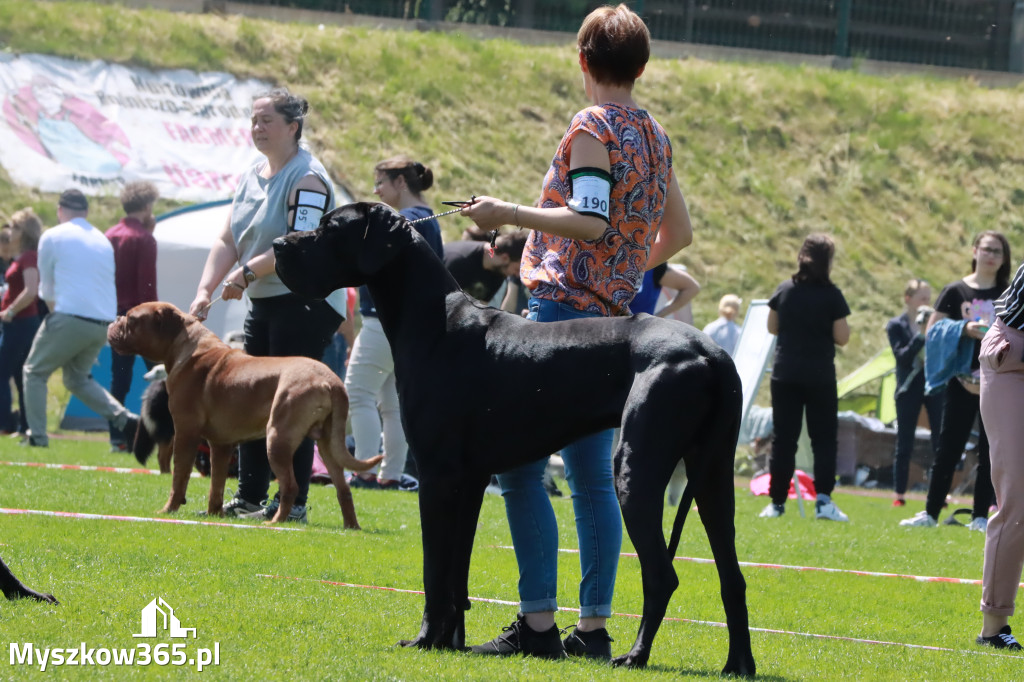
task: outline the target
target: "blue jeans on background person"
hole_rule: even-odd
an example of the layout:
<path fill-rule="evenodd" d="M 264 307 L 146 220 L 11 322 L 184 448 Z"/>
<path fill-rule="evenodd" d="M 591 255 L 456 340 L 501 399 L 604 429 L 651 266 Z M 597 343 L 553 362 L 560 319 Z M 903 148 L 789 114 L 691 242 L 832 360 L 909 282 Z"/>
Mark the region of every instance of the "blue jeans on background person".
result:
<path fill-rule="evenodd" d="M 573 503 L 579 544 L 582 579 L 580 585 L 580 617 L 611 617 L 611 603 L 622 541 L 622 522 L 614 486 L 611 451 L 614 429 L 609 429 L 578 440 L 561 451 Z M 520 612 L 527 613 L 557 610 L 558 526 L 549 496 L 543 484 L 543 476 L 548 461 L 544 458 L 498 475 L 519 568 Z M 543 322 L 595 317 L 564 304 L 535 298 L 530 300 L 528 319 Z"/>
<path fill-rule="evenodd" d="M 27 426 L 22 371 L 41 321 L 38 316 L 30 316 L 3 323 L 0 338 L 0 430 L 11 432 L 27 432 Z M 12 412 L 12 396 L 10 386 L 11 379 L 13 379 L 19 395 L 19 404 L 20 416 L 17 422 Z"/>
<path fill-rule="evenodd" d="M 344 381 L 346 374 L 346 357 L 348 348 L 346 339 L 342 334 L 335 332 L 330 343 L 325 350 L 321 361 L 329 367 Z"/>
<path fill-rule="evenodd" d="M 124 404 L 129 393 L 133 379 L 136 355 L 132 354 L 123 355 L 111 349 L 111 378 L 110 393 L 119 403 Z M 134 443 L 127 443 L 125 434 L 121 429 L 117 429 L 111 424 L 109 428 L 109 435 L 111 444 L 125 447 L 130 450 Z M 157 363 L 142 358 L 147 370 L 151 370 Z"/>

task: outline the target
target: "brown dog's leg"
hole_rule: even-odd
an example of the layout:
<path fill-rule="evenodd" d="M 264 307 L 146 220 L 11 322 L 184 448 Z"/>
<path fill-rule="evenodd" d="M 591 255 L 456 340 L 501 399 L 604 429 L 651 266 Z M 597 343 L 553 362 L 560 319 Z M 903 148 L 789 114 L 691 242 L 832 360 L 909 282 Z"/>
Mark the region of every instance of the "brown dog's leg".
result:
<path fill-rule="evenodd" d="M 267 439 L 267 454 L 270 467 L 278 481 L 279 491 L 279 507 L 274 517 L 269 523 L 279 523 L 287 520 L 295 501 L 298 490 L 298 484 L 294 475 L 293 464 L 294 453 L 300 443 L 284 436 L 278 429 L 271 424 L 268 428 Z"/>
<path fill-rule="evenodd" d="M 223 514 L 224 489 L 231 458 L 235 451 L 235 445 L 210 445 L 211 479 L 207 513 L 211 516 Z"/>
<path fill-rule="evenodd" d="M 170 496 L 165 506 L 161 509 L 159 513 L 174 513 L 186 500 L 186 493 L 192 469 L 193 468 L 200 439 L 198 435 L 184 434 L 180 430 L 175 434 L 174 441 L 173 455 L 174 463 L 172 477 L 172 487 Z"/>
<path fill-rule="evenodd" d="M 339 465 L 329 448 L 333 446 L 327 437 L 323 437 L 318 443 L 322 460 L 329 474 L 336 489 L 337 496 L 343 517 L 343 528 L 359 530 L 361 527 L 358 522 L 351 490 L 346 480 L 344 468 Z"/>

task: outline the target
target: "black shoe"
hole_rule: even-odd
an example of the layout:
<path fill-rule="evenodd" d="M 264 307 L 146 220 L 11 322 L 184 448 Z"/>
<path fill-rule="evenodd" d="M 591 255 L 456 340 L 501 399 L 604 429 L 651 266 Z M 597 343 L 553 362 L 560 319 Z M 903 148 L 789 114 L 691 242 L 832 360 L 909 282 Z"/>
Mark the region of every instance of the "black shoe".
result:
<path fill-rule="evenodd" d="M 488 655 L 507 656 L 519 654 L 544 658 L 557 659 L 566 657 L 566 653 L 563 647 L 558 628 L 554 626 L 543 632 L 536 632 L 526 624 L 523 614 L 518 614 L 516 621 L 504 629 L 501 635 L 484 644 L 470 647 L 473 653 Z"/>
<path fill-rule="evenodd" d="M 604 660 L 611 660 L 611 649 L 610 644 L 613 640 L 605 628 L 591 631 L 583 631 L 576 628 L 563 640 L 563 646 L 568 656 L 581 656 L 589 658 Z"/>
<path fill-rule="evenodd" d="M 1006 625 L 995 635 L 988 637 L 978 636 L 976 640 L 977 645 L 990 646 L 997 649 L 1016 650 L 1021 650 L 1023 646 L 1012 636 L 1010 626 Z"/>
<path fill-rule="evenodd" d="M 34 436 L 27 436 L 18 442 L 20 446 L 35 447 L 41 447 L 45 448 L 48 447 L 48 441 Z"/>

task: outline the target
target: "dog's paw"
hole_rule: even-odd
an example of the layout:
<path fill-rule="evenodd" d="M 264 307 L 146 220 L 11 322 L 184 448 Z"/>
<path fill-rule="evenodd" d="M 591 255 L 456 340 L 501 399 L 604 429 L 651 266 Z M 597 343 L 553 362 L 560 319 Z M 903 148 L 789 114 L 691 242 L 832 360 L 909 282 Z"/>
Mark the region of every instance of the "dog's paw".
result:
<path fill-rule="evenodd" d="M 611 658 L 611 665 L 617 667 L 638 668 L 642 668 L 646 667 L 648 659 L 648 654 L 636 654 L 632 651 L 627 654 Z"/>

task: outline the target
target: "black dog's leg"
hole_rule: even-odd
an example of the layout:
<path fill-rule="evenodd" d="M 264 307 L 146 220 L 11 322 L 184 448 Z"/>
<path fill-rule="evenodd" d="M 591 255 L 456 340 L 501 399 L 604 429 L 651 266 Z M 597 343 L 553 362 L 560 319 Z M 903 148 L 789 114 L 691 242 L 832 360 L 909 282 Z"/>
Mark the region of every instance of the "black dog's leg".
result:
<path fill-rule="evenodd" d="M 635 423 L 632 428 L 624 424 L 620 444 L 615 458 L 616 488 L 626 530 L 635 548 L 641 568 L 643 599 L 642 619 L 635 642 L 629 653 L 612 659 L 612 664 L 617 666 L 642 667 L 647 664 L 654 638 L 663 620 L 670 598 L 679 583 L 668 552 L 661 522 L 663 513 L 665 490 L 675 464 L 670 458 L 666 449 L 660 450 L 666 456 L 660 461 L 644 461 L 637 467 L 637 452 L 659 452 L 650 441 L 651 430 Z"/>
<path fill-rule="evenodd" d="M 695 496 L 700 517 L 706 530 L 720 580 L 720 587 L 729 635 L 729 651 L 723 674 L 731 674 L 751 676 L 755 675 L 755 664 L 751 647 L 745 591 L 745 581 L 740 569 L 735 544 L 735 497 L 733 473 L 733 461 L 731 457 L 717 457 L 710 464 L 705 484 L 699 487 Z"/>
<path fill-rule="evenodd" d="M 20 581 L 0 558 L 0 587 L 6 599 L 11 600 L 22 598 L 29 598 L 56 604 L 60 604 L 52 594 L 38 592 L 27 587 Z"/>
<path fill-rule="evenodd" d="M 470 609 L 468 590 L 469 571 L 474 540 L 485 490 L 490 478 L 489 473 L 476 476 L 467 475 L 461 486 L 460 497 L 461 502 L 455 531 L 457 544 L 454 565 L 455 570 L 451 577 L 451 589 L 453 593 L 457 622 L 454 634 L 453 646 L 457 649 L 465 649 L 465 612 Z"/>
<path fill-rule="evenodd" d="M 458 517 L 459 510 L 464 507 L 463 492 L 459 490 L 456 482 L 446 477 L 425 476 L 420 480 L 419 499 L 423 552 L 425 607 L 420 631 L 414 639 L 400 641 L 401 646 L 413 646 L 426 649 L 437 648 L 445 649 L 454 648 L 460 636 L 464 642 L 464 609 L 461 603 L 457 604 L 451 584 L 455 576 L 468 576 L 468 555 L 461 551 L 462 539 L 456 536 L 465 532 L 464 523 Z M 471 530 L 475 531 L 475 520 Z"/>

